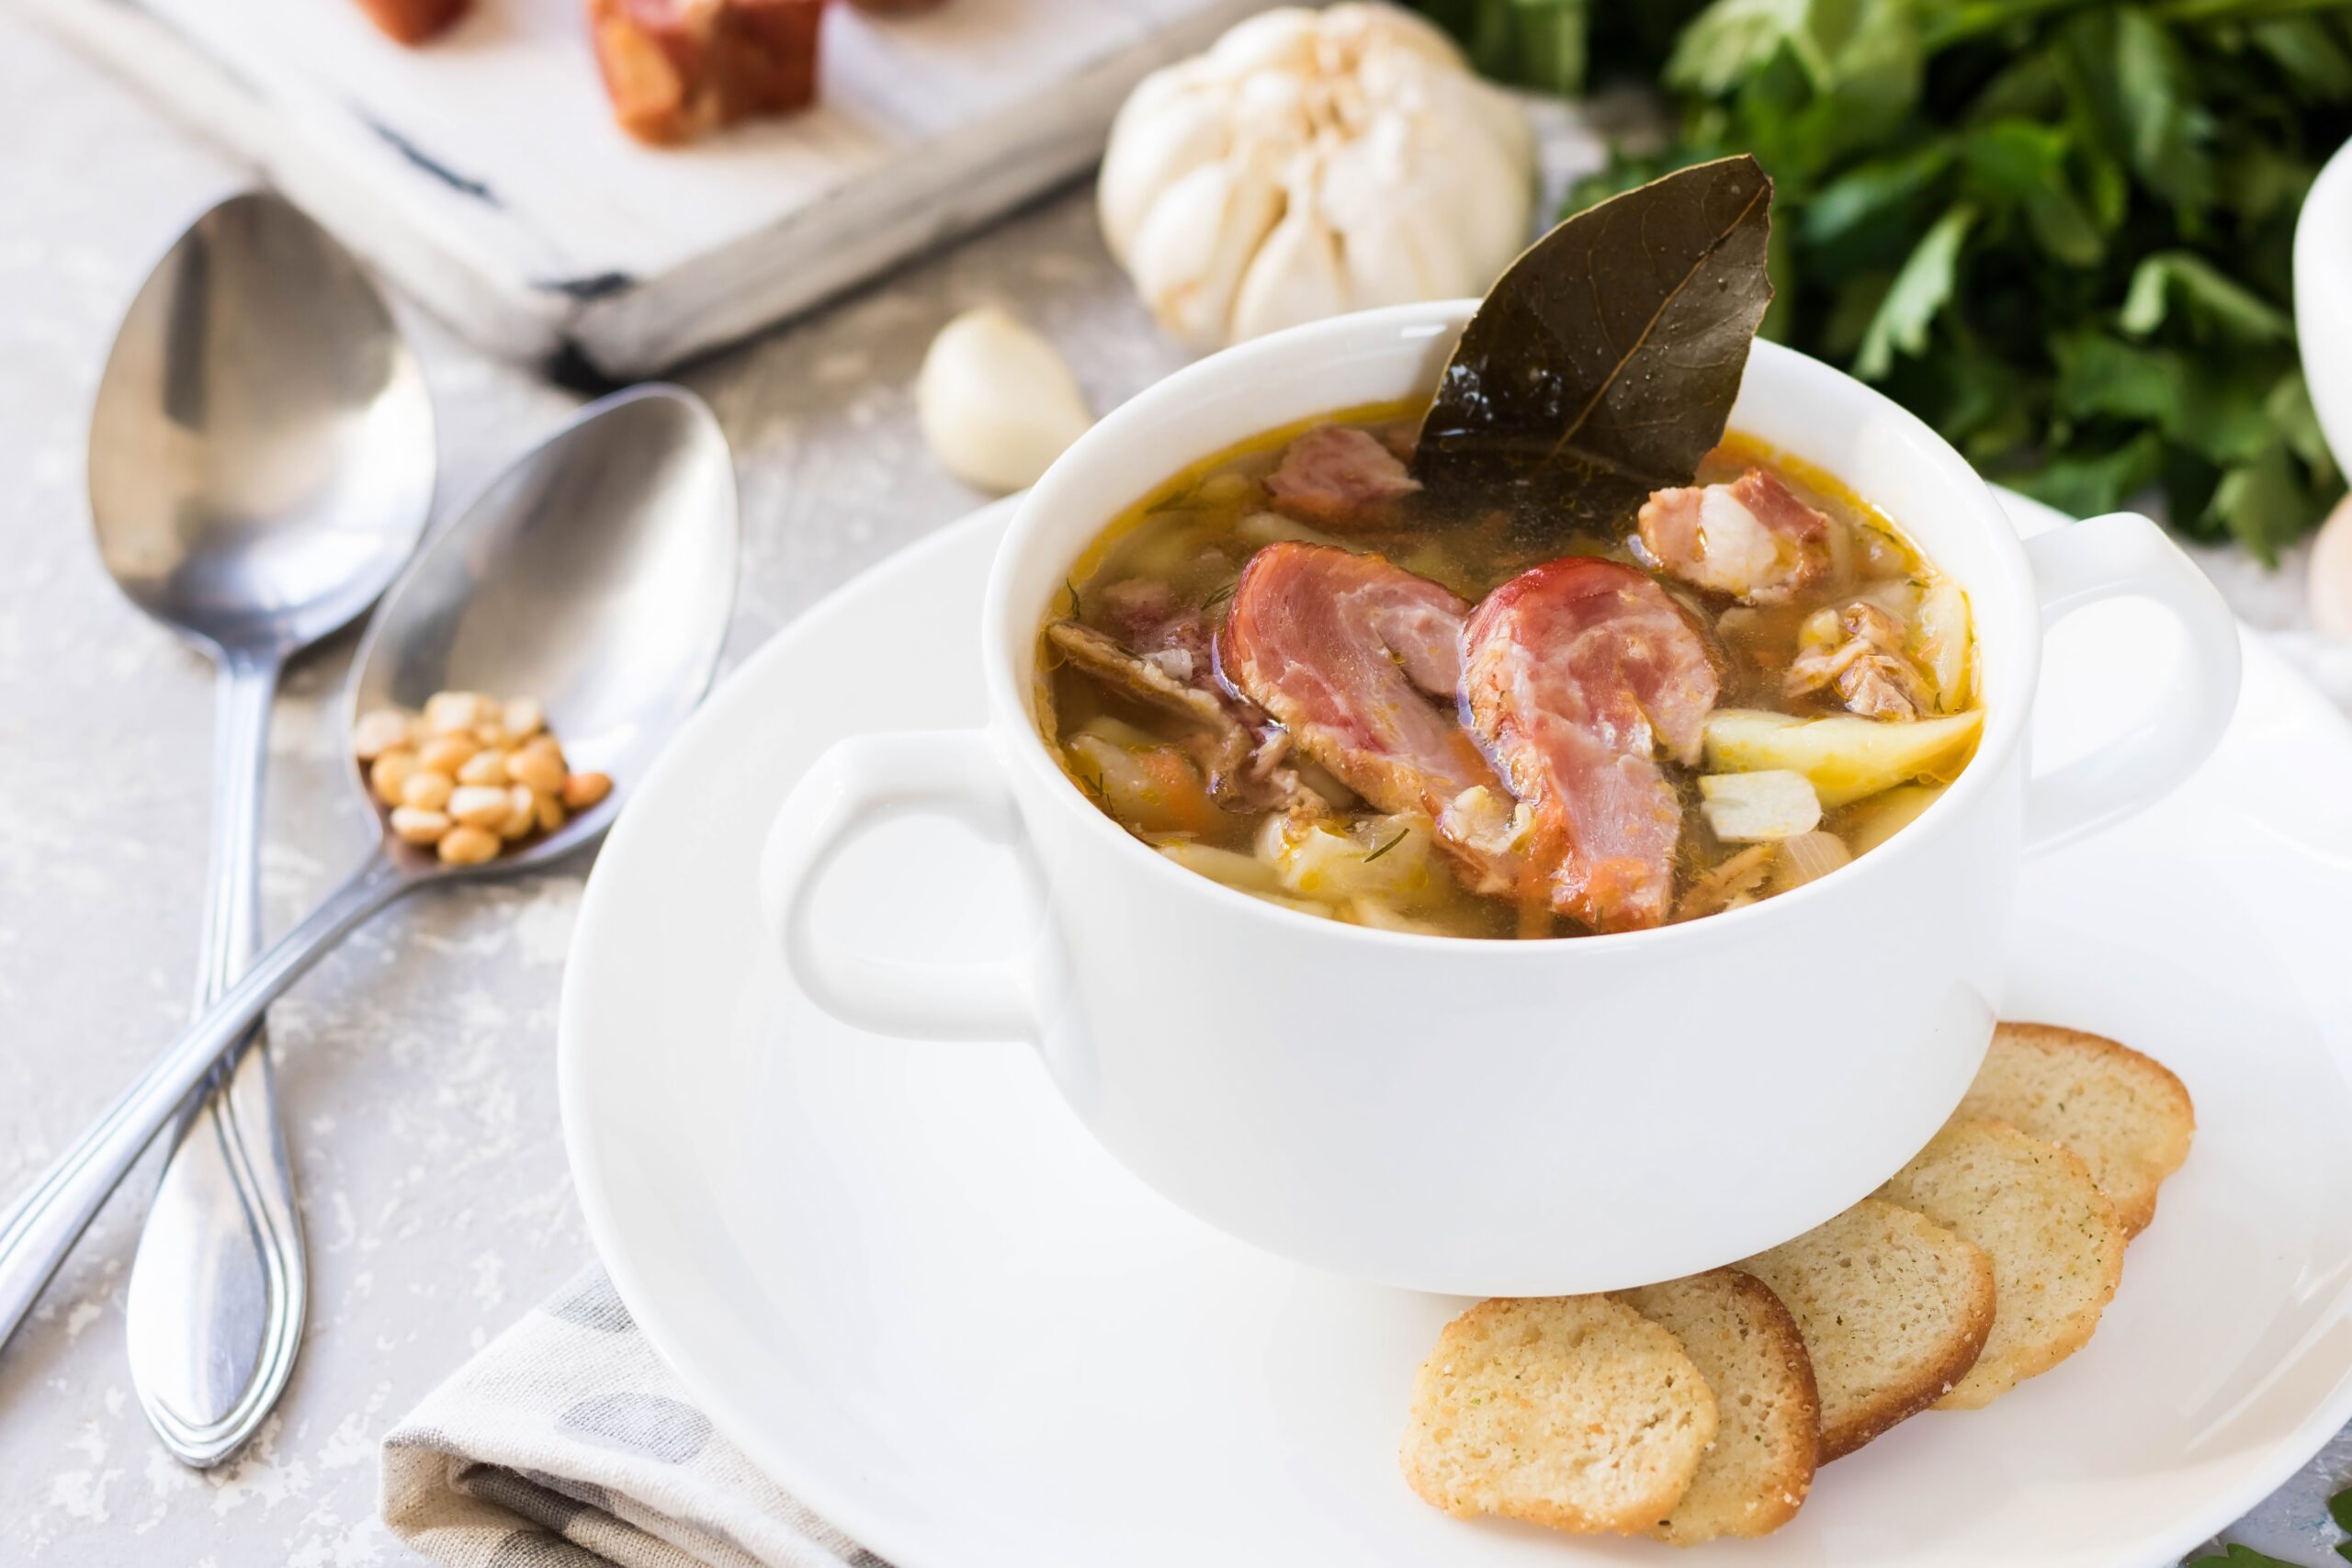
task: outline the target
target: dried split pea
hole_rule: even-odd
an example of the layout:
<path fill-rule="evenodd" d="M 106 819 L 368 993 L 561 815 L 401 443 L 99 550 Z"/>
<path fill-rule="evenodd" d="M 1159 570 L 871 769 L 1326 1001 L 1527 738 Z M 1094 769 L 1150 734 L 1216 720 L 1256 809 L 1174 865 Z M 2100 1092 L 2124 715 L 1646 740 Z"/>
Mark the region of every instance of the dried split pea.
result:
<path fill-rule="evenodd" d="M 527 836 L 536 829 L 537 820 L 536 804 L 532 792 L 522 784 L 512 784 L 506 790 L 508 811 L 496 829 L 503 840 L 513 841 Z"/>
<path fill-rule="evenodd" d="M 439 840 L 436 847 L 439 859 L 448 864 L 476 864 L 488 863 L 499 853 L 502 843 L 495 834 L 477 827 L 460 825 L 452 828 Z"/>
<path fill-rule="evenodd" d="M 570 773 L 564 780 L 560 801 L 567 810 L 576 813 L 589 809 L 603 800 L 610 792 L 613 784 L 608 776 L 601 773 Z"/>
<path fill-rule="evenodd" d="M 369 770 L 369 780 L 373 792 L 379 802 L 388 807 L 401 805 L 405 783 L 418 766 L 417 755 L 401 748 L 382 752 L 375 759 Z"/>
<path fill-rule="evenodd" d="M 452 829 L 451 819 L 441 811 L 405 806 L 392 809 L 390 816 L 390 824 L 396 835 L 408 843 L 423 846 L 435 843 Z"/>
<path fill-rule="evenodd" d="M 505 750 L 484 748 L 467 759 L 457 770 L 456 780 L 459 784 L 481 785 L 503 785 L 507 782 L 506 762 L 509 754 Z"/>
<path fill-rule="evenodd" d="M 454 778 L 459 769 L 480 748 L 470 734 L 448 734 L 435 737 L 426 742 L 417 754 L 421 765 L 432 771 L 445 773 Z"/>
<path fill-rule="evenodd" d="M 361 716 L 356 723 L 354 732 L 354 750 L 360 761 L 372 762 L 388 750 L 409 746 L 411 727 L 409 716 L 396 710 L 379 709 Z"/>
<path fill-rule="evenodd" d="M 405 843 L 434 848 L 445 863 L 481 864 L 494 858 L 504 845 L 559 830 L 577 811 L 588 809 L 609 796 L 613 783 L 605 773 L 571 773 L 540 702 L 530 698 L 498 699 L 482 694 L 456 691 L 435 693 L 416 714 L 391 708 L 374 710 L 354 723 L 353 750 L 367 772 L 370 790 L 388 810 L 390 830 Z"/>
<path fill-rule="evenodd" d="M 447 734 L 470 730 L 493 717 L 493 709 L 488 699 L 478 694 L 457 692 L 435 693 L 424 705 L 424 715 L 425 725 L 434 734 Z"/>
<path fill-rule="evenodd" d="M 533 746 L 509 754 L 504 761 L 505 776 L 515 784 L 538 793 L 554 794 L 561 789 L 567 773 L 560 757 L 553 749 Z"/>
<path fill-rule="evenodd" d="M 505 819 L 509 804 L 503 788 L 481 785 L 461 785 L 454 789 L 447 807 L 450 816 L 459 823 L 493 829 Z"/>
<path fill-rule="evenodd" d="M 453 792 L 452 782 L 447 774 L 420 767 L 407 777 L 401 790 L 401 804 L 406 807 L 438 813 L 447 806 Z"/>

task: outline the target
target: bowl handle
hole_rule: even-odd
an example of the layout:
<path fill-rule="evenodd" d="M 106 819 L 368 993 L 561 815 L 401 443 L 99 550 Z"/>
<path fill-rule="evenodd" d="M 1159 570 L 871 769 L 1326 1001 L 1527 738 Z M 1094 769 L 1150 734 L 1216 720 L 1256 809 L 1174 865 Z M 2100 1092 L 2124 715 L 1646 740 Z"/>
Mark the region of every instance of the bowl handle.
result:
<path fill-rule="evenodd" d="M 822 1010 L 848 1025 L 875 1033 L 917 1039 L 1035 1040 L 1038 1032 L 1032 986 L 1024 964 L 1011 959 L 972 964 L 933 964 L 855 953 L 819 934 L 811 920 L 812 897 L 841 851 L 855 838 L 895 817 L 927 813 L 956 818 L 990 841 L 1011 845 L 1022 837 L 1019 818 L 992 743 L 983 729 L 862 736 L 842 740 L 821 756 L 785 801 L 769 832 L 760 869 L 762 903 L 792 976 Z"/>
<path fill-rule="evenodd" d="M 2026 539 L 2045 627 L 2086 604 L 2116 597 L 2138 597 L 2154 602 L 2179 623 L 2188 642 L 2181 678 L 2159 710 L 2131 731 L 2089 756 L 2033 778 L 2029 789 L 2025 831 L 2026 852 L 2038 853 L 2072 841 L 2143 809 L 2185 781 L 2216 747 L 2234 710 L 2240 681 L 2240 650 L 2234 617 L 2214 584 L 2154 523 L 2135 513 L 2117 513 L 2085 520 Z"/>

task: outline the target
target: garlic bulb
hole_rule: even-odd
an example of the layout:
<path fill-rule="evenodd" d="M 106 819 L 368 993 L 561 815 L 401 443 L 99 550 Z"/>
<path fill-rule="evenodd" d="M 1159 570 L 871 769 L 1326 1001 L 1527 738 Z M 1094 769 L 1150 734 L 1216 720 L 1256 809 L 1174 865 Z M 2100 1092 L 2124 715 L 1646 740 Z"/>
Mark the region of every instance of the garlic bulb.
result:
<path fill-rule="evenodd" d="M 1138 85 L 1115 119 L 1100 176 L 1099 207 L 1108 243 L 1164 328 L 1204 350 L 1346 310 L 1483 293 L 1527 242 L 1534 182 L 1533 138 L 1517 105 L 1473 75 L 1454 45 L 1431 24 L 1390 5 L 1340 4 L 1322 11 L 1280 7 L 1236 25 L 1204 54 L 1152 73 Z"/>
<path fill-rule="evenodd" d="M 1069 367 L 1049 343 L 1001 309 L 986 306 L 961 313 L 940 331 L 927 351 L 916 385 L 917 415 L 926 441 L 951 473 L 979 488 L 1006 492 L 1030 485 L 1094 422 Z"/>

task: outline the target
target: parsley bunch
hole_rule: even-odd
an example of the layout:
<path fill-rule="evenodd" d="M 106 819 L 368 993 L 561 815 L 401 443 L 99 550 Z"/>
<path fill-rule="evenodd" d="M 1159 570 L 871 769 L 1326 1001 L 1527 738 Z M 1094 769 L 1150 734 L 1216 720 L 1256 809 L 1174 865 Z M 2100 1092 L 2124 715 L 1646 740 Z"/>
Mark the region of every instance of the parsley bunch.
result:
<path fill-rule="evenodd" d="M 1987 474 L 2079 515 L 2113 509 L 2156 488 L 2175 527 L 2194 537 L 2234 539 L 2265 560 L 2315 525 L 2345 486 L 2320 437 L 2295 353 L 2290 267 L 2293 221 L 2318 164 L 2352 133 L 2352 0 L 1728 0 L 1588 9 L 1584 0 L 1423 0 L 1424 8 L 1465 37 L 1483 69 L 1557 90 L 1628 70 L 1657 84 L 1677 118 L 1665 148 L 1625 153 L 1571 197 L 1572 209 L 1690 163 L 1751 151 L 1776 180 L 1772 269 L 1780 297 L 1762 331 L 1852 370 L 1926 417 Z"/>

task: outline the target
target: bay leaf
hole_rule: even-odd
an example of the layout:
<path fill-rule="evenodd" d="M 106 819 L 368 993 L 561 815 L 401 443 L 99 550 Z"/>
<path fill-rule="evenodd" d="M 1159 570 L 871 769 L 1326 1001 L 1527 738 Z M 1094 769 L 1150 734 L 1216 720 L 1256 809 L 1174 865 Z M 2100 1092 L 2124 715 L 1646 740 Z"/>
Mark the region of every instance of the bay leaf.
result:
<path fill-rule="evenodd" d="M 1757 328 L 1773 295 L 1766 266 L 1771 182 L 1753 157 L 1742 155 L 1685 168 L 1570 216 L 1523 254 L 1494 286 L 1464 330 L 1421 426 L 1412 472 L 1432 493 L 1515 487 L 1513 512 L 1525 532 L 1540 536 L 1620 527 L 1653 490 L 1690 483 L 1701 458 L 1722 440 Z"/>

